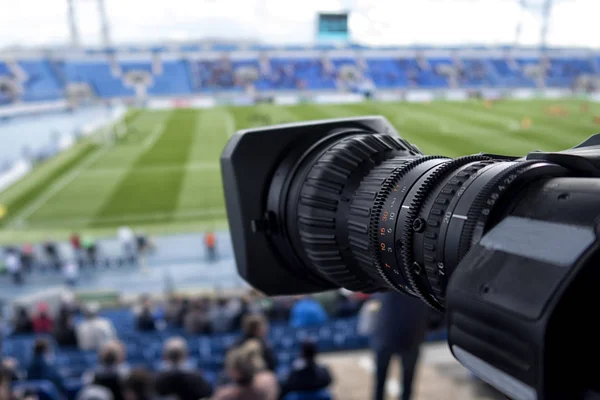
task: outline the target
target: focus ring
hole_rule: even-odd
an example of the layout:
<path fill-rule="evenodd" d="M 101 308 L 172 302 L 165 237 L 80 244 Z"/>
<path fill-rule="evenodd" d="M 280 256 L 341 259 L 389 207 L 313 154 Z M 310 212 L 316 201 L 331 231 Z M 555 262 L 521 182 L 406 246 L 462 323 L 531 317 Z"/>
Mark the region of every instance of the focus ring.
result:
<path fill-rule="evenodd" d="M 383 280 L 385 285 L 389 285 L 389 281 L 379 271 L 378 264 L 373 257 L 373 253 L 371 247 L 371 237 L 373 216 L 377 213 L 379 206 L 378 202 L 382 192 L 386 190 L 390 176 L 395 176 L 403 171 L 406 165 L 411 159 L 403 157 L 388 160 L 375 167 L 361 183 L 359 189 L 355 192 L 348 217 L 348 227 L 349 243 L 353 254 L 359 265 L 372 276 L 376 280 Z"/>

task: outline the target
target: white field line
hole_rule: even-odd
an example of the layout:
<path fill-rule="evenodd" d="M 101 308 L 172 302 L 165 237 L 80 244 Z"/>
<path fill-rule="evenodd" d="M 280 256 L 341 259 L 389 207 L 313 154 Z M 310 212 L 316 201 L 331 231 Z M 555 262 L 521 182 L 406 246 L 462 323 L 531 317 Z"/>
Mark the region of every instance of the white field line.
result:
<path fill-rule="evenodd" d="M 215 216 L 225 216 L 225 208 L 208 208 L 206 209 L 193 209 L 176 212 L 162 212 L 138 214 L 126 214 L 118 216 L 104 217 L 96 217 L 92 216 L 88 217 L 58 218 L 38 218 L 28 226 L 60 225 L 73 226 L 81 226 L 91 222 L 110 223 L 125 223 L 148 222 L 170 218 L 174 220 L 198 217 Z"/>
<path fill-rule="evenodd" d="M 143 147 L 144 149 L 148 149 L 152 147 L 156 142 L 160 136 L 160 134 L 164 131 L 165 125 L 164 119 L 161 123 L 157 124 L 148 137 L 144 140 Z"/>
<path fill-rule="evenodd" d="M 86 169 L 106 153 L 108 147 L 103 147 L 95 153 L 90 156 L 66 175 L 61 178 L 58 182 L 51 186 L 24 209 L 12 218 L 9 227 L 13 227 L 15 224 L 20 225 L 48 201 L 76 179 L 84 169 Z"/>

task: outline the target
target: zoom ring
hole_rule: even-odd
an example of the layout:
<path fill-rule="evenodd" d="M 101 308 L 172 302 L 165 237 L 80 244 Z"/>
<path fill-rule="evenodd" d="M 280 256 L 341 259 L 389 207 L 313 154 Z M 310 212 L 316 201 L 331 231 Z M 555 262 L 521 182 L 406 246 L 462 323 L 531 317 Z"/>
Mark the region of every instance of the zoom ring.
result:
<path fill-rule="evenodd" d="M 401 139 L 387 135 L 355 135 L 339 142 L 323 154 L 310 170 L 301 189 L 299 201 L 296 209 L 300 239 L 306 255 L 322 274 L 334 283 L 354 291 L 372 292 L 380 288 L 381 284 L 373 275 L 361 269 L 351 255 L 350 246 L 339 243 L 347 240 L 346 227 L 342 225 L 346 219 L 342 217 L 343 209 L 347 209 L 353 194 L 349 192 L 349 182 L 362 179 L 361 170 L 369 166 L 376 166 L 375 158 L 387 153 L 388 158 L 397 155 L 410 156 L 411 151 Z M 370 213 L 370 205 L 361 211 L 368 217 Z M 349 212 L 359 212 L 357 207 Z M 376 190 L 372 195 L 372 200 L 376 194 Z"/>
<path fill-rule="evenodd" d="M 444 176 L 451 170 L 455 171 L 463 165 L 470 164 L 454 174 L 439 191 L 432 204 L 429 213 L 423 216 L 427 222 L 423 234 L 423 263 L 428 281 L 432 292 L 436 299 L 443 301 L 445 297 L 445 289 L 447 281 L 443 258 L 438 260 L 437 251 L 439 246 L 443 246 L 443 241 L 440 237 L 440 229 L 446 215 L 447 209 L 452 199 L 457 193 L 465 182 L 475 173 L 486 166 L 494 162 L 490 157 L 484 156 L 467 156 L 455 160 L 446 164 L 441 168 L 433 172 L 438 178 Z"/>

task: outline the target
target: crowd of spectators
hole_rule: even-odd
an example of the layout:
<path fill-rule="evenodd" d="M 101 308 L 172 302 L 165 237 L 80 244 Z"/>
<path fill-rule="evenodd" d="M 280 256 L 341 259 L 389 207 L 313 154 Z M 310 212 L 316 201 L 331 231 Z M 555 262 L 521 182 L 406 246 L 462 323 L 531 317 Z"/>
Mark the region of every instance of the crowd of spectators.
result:
<path fill-rule="evenodd" d="M 29 365 L 25 366 L 27 380 L 44 380 L 52 382 L 59 392 L 65 392 L 65 385 L 51 357 L 54 345 L 63 348 L 77 348 L 84 351 L 96 351 L 99 355 L 97 365 L 82 375 L 84 385 L 78 394 L 78 399 L 115 400 L 149 399 L 170 397 L 188 400 L 207 398 L 220 399 L 276 400 L 293 391 L 314 390 L 329 387 L 333 379 L 328 369 L 317 362 L 317 345 L 308 338 L 301 345 L 301 349 L 287 376 L 283 379 L 276 378 L 277 356 L 268 340 L 269 320 L 287 321 L 293 327 L 306 327 L 322 324 L 330 316 L 347 316 L 352 310 L 350 305 L 356 300 L 356 312 L 362 301 L 340 294 L 322 303 L 332 311 L 328 313 L 320 302 L 310 297 L 266 298 L 252 292 L 244 296 L 220 297 L 216 299 L 207 297 L 191 298 L 173 295 L 161 303 L 155 304 L 149 296 L 142 296 L 131 312 L 137 330 L 144 333 L 169 329 L 179 329 L 187 334 L 201 334 L 241 332 L 238 338 L 226 352 L 225 367 L 213 388 L 196 364 L 189 359 L 186 339 L 175 335 L 163 341 L 162 362 L 153 370 L 128 365 L 125 345 L 121 342 L 111 321 L 99 315 L 99 307 L 93 303 L 80 307 L 73 303 L 62 303 L 54 314 L 46 303 L 36 304 L 30 317 L 28 308 L 19 307 L 15 310 L 13 322 L 13 335 L 30 334 L 43 334 L 35 340 Z M 4 388 L 0 379 L 0 391 Z"/>
<path fill-rule="evenodd" d="M 77 284 L 80 268 L 90 268 L 94 269 L 102 266 L 119 265 L 136 265 L 141 257 L 154 249 L 154 243 L 143 233 L 134 233 L 131 228 L 124 226 L 117 229 L 117 239 L 121 248 L 120 254 L 116 254 L 112 257 L 103 256 L 101 242 L 88 235 L 81 235 L 74 232 L 69 239 L 70 250 L 60 246 L 58 242 L 49 239 L 39 245 L 37 251 L 32 243 L 26 243 L 20 246 L 6 246 L 0 254 L 0 272 L 9 274 L 16 285 L 24 284 L 26 276 L 36 270 L 42 272 L 57 271 L 62 273 L 66 283 L 71 286 Z"/>

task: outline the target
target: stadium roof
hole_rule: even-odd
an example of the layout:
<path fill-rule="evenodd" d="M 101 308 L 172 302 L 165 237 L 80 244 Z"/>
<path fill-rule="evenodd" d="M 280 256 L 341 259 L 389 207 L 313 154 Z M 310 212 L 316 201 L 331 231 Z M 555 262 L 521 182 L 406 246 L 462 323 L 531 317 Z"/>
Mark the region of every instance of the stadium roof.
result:
<path fill-rule="evenodd" d="M 262 43 L 297 43 L 308 44 L 314 41 L 315 16 L 317 12 L 351 10 L 350 25 L 353 41 L 370 45 L 462 45 L 472 43 L 487 45 L 513 43 L 517 26 L 521 21 L 520 45 L 534 45 L 540 42 L 541 17 L 534 11 L 523 11 L 522 6 L 523 0 L 292 0 L 171 0 L 167 1 L 127 0 L 105 0 L 113 40 L 114 44 L 152 42 L 167 40 L 181 41 L 210 37 L 232 40 L 243 38 Z M 0 18 L 0 47 L 19 45 L 24 46 L 68 44 L 67 0 L 0 0 L 2 11 Z M 594 32 L 600 10 L 600 4 L 597 0 L 555 1 L 547 43 L 552 46 L 598 47 L 598 40 Z M 74 0 L 83 46 L 100 44 L 100 26 L 96 2 L 89 0 Z M 542 0 L 527 0 L 528 4 L 539 4 Z"/>

